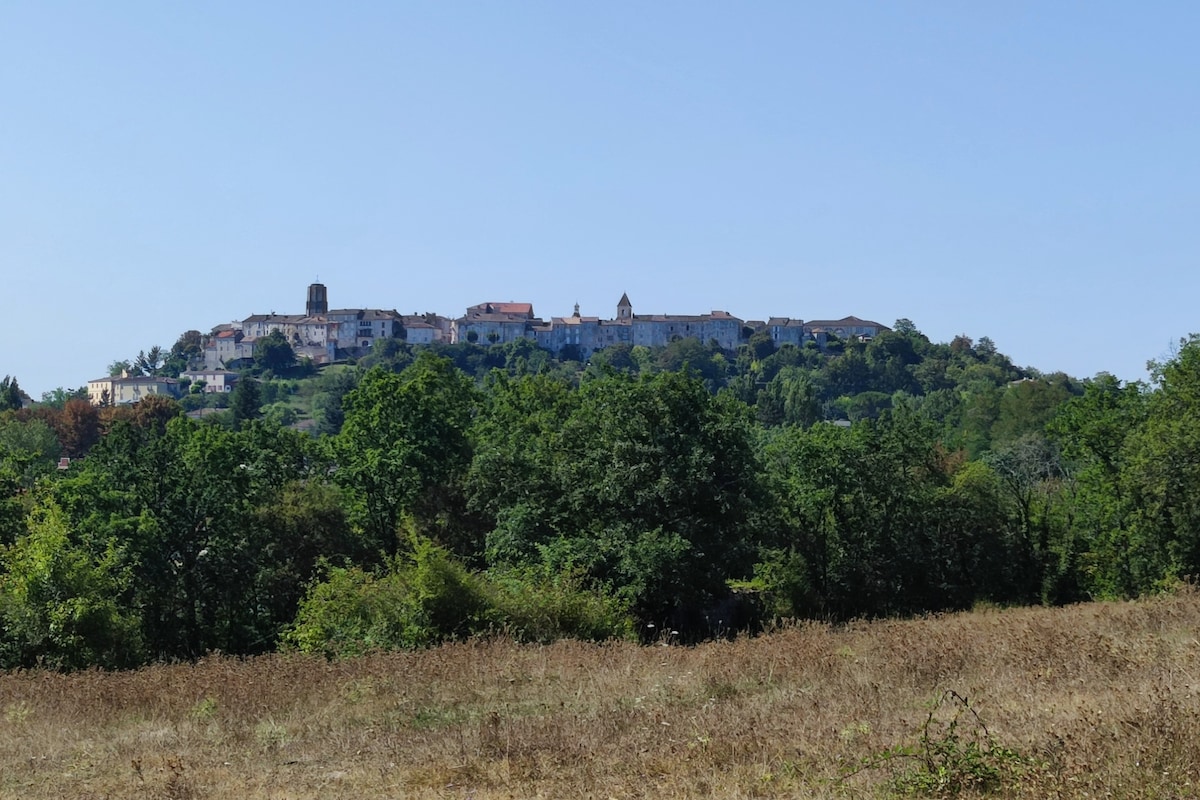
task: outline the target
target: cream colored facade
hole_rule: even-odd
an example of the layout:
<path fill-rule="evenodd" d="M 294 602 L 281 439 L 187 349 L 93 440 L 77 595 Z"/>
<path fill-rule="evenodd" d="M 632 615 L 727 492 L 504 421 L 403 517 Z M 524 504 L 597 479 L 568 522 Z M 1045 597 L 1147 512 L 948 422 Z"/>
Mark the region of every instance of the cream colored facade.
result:
<path fill-rule="evenodd" d="M 159 395 L 176 398 L 180 395 L 179 381 L 175 379 L 151 376 L 133 377 L 123 376 L 97 379 L 88 382 L 88 391 L 89 401 L 94 405 L 122 405 L 135 403 L 152 395 Z"/>

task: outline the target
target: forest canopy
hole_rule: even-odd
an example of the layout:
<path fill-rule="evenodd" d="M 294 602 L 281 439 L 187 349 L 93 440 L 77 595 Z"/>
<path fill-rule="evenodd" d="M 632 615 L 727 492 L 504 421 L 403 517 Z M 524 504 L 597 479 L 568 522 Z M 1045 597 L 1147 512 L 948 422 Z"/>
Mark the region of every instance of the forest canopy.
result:
<path fill-rule="evenodd" d="M 199 404 L 152 397 L 132 406 L 96 407 L 65 389 L 40 404 L 9 403 L 0 414 L 0 667 L 118 668 L 218 651 L 242 655 L 289 648 L 339 655 L 500 633 L 524 640 L 627 637 L 692 639 L 756 628 L 777 618 L 843 619 L 968 608 L 977 603 L 1057 603 L 1145 594 L 1198 573 L 1200 547 L 1200 339 L 1191 336 L 1142 383 L 1123 383 L 1105 373 L 1087 381 L 1015 367 L 987 338 L 934 344 L 910 324 L 878 337 L 799 347 L 753 337 L 736 352 L 684 339 L 658 350 L 616 345 L 582 362 L 557 359 L 528 342 L 419 347 L 397 342 L 366 358 L 310 375 L 275 375 L 267 362 L 246 373 L 230 410 L 187 416 Z"/>

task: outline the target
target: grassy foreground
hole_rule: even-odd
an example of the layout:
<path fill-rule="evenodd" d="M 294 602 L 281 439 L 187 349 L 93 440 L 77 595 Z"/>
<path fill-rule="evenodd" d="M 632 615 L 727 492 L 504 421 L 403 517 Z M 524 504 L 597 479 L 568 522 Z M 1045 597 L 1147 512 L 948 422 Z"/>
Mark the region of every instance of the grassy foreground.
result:
<path fill-rule="evenodd" d="M 1188 592 L 1139 602 L 980 612 L 909 621 L 888 621 L 838 628 L 802 625 L 757 638 L 685 648 L 563 643 L 545 647 L 485 642 L 332 663 L 309 657 L 273 656 L 241 661 L 215 657 L 193 664 L 159 666 L 128 673 L 10 673 L 0 675 L 0 798 L 492 798 L 877 797 L 900 793 L 973 796 L 987 789 L 1002 797 L 1184 798 L 1200 795 L 1200 594 Z"/>

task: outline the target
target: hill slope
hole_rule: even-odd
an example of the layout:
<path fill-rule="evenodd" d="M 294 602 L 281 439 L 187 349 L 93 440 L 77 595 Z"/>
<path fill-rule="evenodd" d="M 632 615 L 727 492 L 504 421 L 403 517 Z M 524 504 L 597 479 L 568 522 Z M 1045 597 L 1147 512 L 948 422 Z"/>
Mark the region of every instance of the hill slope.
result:
<path fill-rule="evenodd" d="M 242 661 L 219 658 L 121 673 L 16 672 L 0 675 L 0 797 L 46 798 L 71 796 L 207 798 L 282 797 L 883 797 L 897 789 L 897 778 L 944 795 L 991 780 L 1002 796 L 1159 798 L 1195 796 L 1199 758 L 1200 596 L 1187 589 L 1178 595 L 1132 602 L 967 613 L 910 621 L 886 621 L 835 628 L 809 624 L 756 638 L 686 648 L 562 643 L 541 647 L 479 642 L 337 662 L 281 654 Z"/>

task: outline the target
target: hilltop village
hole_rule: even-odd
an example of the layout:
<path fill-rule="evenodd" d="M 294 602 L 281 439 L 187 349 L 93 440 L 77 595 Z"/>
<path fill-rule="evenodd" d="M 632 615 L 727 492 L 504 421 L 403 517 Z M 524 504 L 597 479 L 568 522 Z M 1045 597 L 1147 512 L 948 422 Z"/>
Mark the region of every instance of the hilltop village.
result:
<path fill-rule="evenodd" d="M 278 332 L 291 344 L 296 356 L 319 365 L 368 354 L 378 341 L 397 338 L 413 345 L 470 343 L 485 346 L 528 339 L 557 356 L 586 360 L 593 352 L 615 345 L 658 347 L 680 339 L 691 338 L 733 351 L 755 333 L 766 330 L 776 346 L 790 343 L 799 346 L 811 340 L 823 348 L 827 336 L 869 339 L 888 329 L 885 325 L 851 316 L 835 320 L 805 320 L 776 316 L 765 321 L 743 320 L 721 309 L 695 315 L 669 314 L 636 314 L 628 294 L 622 294 L 611 319 L 581 315 L 578 303 L 571 316 L 539 319 L 531 303 L 491 301 L 469 306 L 463 315 L 454 319 L 433 313 L 404 315 L 395 310 L 361 308 L 329 309 L 328 288 L 319 282 L 308 287 L 304 314 L 252 314 L 242 320 L 218 325 L 204 338 L 203 359 L 180 377 L 193 381 L 204 380 L 208 392 L 229 392 L 237 379 L 233 371 L 251 361 L 257 341 Z M 135 402 L 147 394 L 175 394 L 174 378 L 123 375 L 95 379 L 88 382 L 88 397 L 96 404 Z"/>

